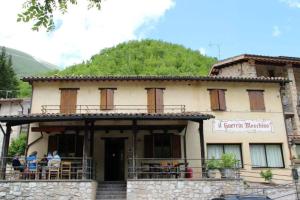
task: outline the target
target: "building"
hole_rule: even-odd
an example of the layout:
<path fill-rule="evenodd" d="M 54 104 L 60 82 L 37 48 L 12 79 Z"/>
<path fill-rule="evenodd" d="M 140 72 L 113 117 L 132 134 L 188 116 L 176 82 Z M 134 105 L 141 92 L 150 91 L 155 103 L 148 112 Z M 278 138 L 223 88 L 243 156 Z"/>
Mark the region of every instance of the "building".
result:
<path fill-rule="evenodd" d="M 300 97 L 299 99 L 300 83 L 300 58 L 279 56 L 277 57 L 245 54 L 232 57 L 219 62 L 215 64 L 211 70 L 210 75 L 217 76 L 225 76 L 248 77 L 284 77 L 290 80 L 290 83 L 281 89 L 281 93 L 284 111 L 284 115 L 286 124 L 287 134 L 291 149 L 292 158 L 296 164 L 300 161 L 297 160 L 300 158 L 300 132 L 299 109 Z"/>
<path fill-rule="evenodd" d="M 5 99 L 0 99 L 0 116 L 15 115 L 24 115 L 29 113 L 30 111 L 31 101 L 30 99 L 14 98 L 9 98 Z M 28 125 L 25 125 L 21 126 L 14 126 L 12 130 L 11 139 L 15 139 L 16 138 L 23 132 L 27 134 L 28 130 Z M 0 134 L 0 147 L 2 147 L 3 134 Z M 6 129 L 6 125 L 1 123 L 1 125 L 4 132 Z M 0 152 L 1 154 L 1 149 Z"/>
<path fill-rule="evenodd" d="M 33 86 L 31 113 L 26 115 L 0 116 L 0 122 L 7 124 L 2 156 L 6 156 L 11 127 L 31 123 L 28 139 L 29 153 L 37 151 L 39 157 L 57 149 L 63 159 L 73 162 L 68 179 L 84 179 L 70 183 L 61 182 L 59 187 L 51 185 L 51 180 L 43 185 L 37 182 L 35 187 L 43 191 L 43 187 L 54 189 L 55 194 L 60 194 L 60 188 L 64 188 L 61 194 L 80 195 L 91 193 L 96 194 L 94 183 L 103 184 L 103 181 L 127 181 L 127 199 L 152 198 L 170 198 L 172 194 L 188 198 L 191 185 L 196 190 L 194 194 L 209 199 L 223 192 L 236 193 L 242 190 L 243 184 L 239 178 L 250 181 L 263 181 L 259 174 L 262 169 L 273 169 L 275 182 L 291 183 L 290 155 L 284 120 L 284 112 L 280 93 L 280 89 L 289 83 L 288 79 L 276 77 L 232 77 L 210 76 L 202 77 L 182 76 L 74 76 L 72 77 L 30 77 L 22 79 Z M 207 159 L 220 158 L 223 153 L 232 153 L 239 161 L 237 173 L 229 177 L 233 179 L 220 179 L 213 181 L 207 178 Z M 171 193 L 158 192 L 157 188 L 169 187 L 168 192 L 178 187 L 180 192 L 176 194 L 177 190 Z M 2 186 L 11 189 L 16 186 L 12 183 Z M 207 187 L 215 188 L 213 192 L 207 193 Z M 24 184 L 23 188 L 30 187 L 25 184 L 17 182 L 18 186 Z M 87 180 L 93 181 L 89 186 Z M 91 192 L 77 192 L 83 190 Z M 78 191 L 73 191 L 77 186 Z M 32 195 L 38 196 L 39 192 Z"/>

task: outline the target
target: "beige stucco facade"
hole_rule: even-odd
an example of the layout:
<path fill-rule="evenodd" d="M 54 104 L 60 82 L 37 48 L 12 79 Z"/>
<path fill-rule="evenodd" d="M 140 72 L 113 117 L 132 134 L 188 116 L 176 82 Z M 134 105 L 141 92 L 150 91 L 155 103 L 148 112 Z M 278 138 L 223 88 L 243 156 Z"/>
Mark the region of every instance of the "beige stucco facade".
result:
<path fill-rule="evenodd" d="M 77 105 L 100 105 L 100 92 L 99 88 L 117 88 L 114 92 L 114 105 L 130 105 L 134 106 L 139 105 L 141 109 L 137 110 L 107 111 L 108 112 L 146 112 L 147 98 L 147 92 L 145 88 L 165 88 L 163 97 L 164 105 L 185 105 L 185 112 L 200 112 L 214 115 L 216 119 L 212 119 L 204 121 L 204 135 L 205 151 L 207 155 L 207 144 L 240 144 L 241 148 L 243 165 L 242 174 L 248 173 L 246 179 L 260 181 L 260 178 L 250 178 L 249 175 L 259 177 L 259 173 L 261 169 L 256 170 L 252 169 L 250 150 L 249 144 L 254 143 L 270 144 L 274 143 L 282 145 L 284 168 L 274 169 L 275 173 L 286 175 L 286 179 L 290 179 L 290 156 L 279 89 L 279 83 L 236 82 L 214 81 L 86 81 L 58 82 L 34 82 L 33 87 L 32 106 L 31 113 L 42 113 L 41 109 L 42 105 L 60 105 L 60 88 L 78 88 L 77 97 Z M 133 141 L 131 131 L 127 130 L 123 132 L 117 131 L 95 131 L 94 136 L 94 159 L 97 176 L 97 180 L 104 180 L 104 140 L 101 138 L 110 137 L 125 137 L 125 158 L 129 158 Z M 214 131 L 213 126 L 214 120 L 268 120 L 272 122 L 272 131 L 268 132 L 226 132 Z M 155 123 L 164 125 L 177 124 L 184 124 L 186 128 L 187 159 L 201 159 L 199 131 L 198 132 L 199 123 L 190 121 L 178 121 L 138 121 L 139 124 L 151 124 Z M 212 112 L 210 106 L 210 97 L 208 89 L 226 89 L 225 95 L 226 103 L 226 111 Z M 265 112 L 251 112 L 250 107 L 248 89 L 260 90 L 264 90 Z M 48 141 L 48 134 L 44 133 L 43 138 L 30 147 L 29 152 L 37 150 L 39 157 L 47 153 Z M 144 145 L 143 136 L 151 133 L 148 131 L 139 131 L 137 135 L 137 157 L 143 158 L 144 153 Z M 96 125 L 115 125 L 117 126 L 121 124 L 130 125 L 131 121 L 95 121 Z M 83 125 L 83 122 L 52 122 L 50 123 L 41 123 L 41 125 Z M 28 144 L 40 137 L 40 133 L 36 132 L 30 132 Z M 170 132 L 180 135 L 182 139 L 181 151 L 182 157 L 184 156 L 183 141 L 184 130 L 177 132 L 171 129 Z M 200 160 L 191 160 L 189 166 L 199 166 Z M 166 112 L 181 112 L 178 107 L 173 107 L 177 109 L 164 110 Z M 125 178 L 127 171 L 128 163 L 126 160 L 125 165 Z M 40 124 L 36 123 L 31 125 L 31 127 L 36 127 Z M 58 114 L 59 110 L 51 111 Z M 194 173 L 197 174 L 197 168 Z M 83 131 L 79 133 L 83 135 Z"/>

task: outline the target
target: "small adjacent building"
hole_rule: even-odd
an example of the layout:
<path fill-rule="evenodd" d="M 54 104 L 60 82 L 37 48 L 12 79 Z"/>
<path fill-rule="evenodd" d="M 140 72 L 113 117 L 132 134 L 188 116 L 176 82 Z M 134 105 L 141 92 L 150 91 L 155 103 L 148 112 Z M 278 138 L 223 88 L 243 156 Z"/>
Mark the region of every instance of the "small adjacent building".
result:
<path fill-rule="evenodd" d="M 4 99 L 0 99 L 0 116 L 19 115 L 25 115 L 30 113 L 31 100 L 28 98 L 2 98 Z M 26 125 L 16 126 L 14 126 L 12 130 L 11 139 L 17 138 L 22 132 L 26 133 L 27 135 L 28 129 L 28 125 L 24 124 Z M 1 146 L 2 147 L 3 135 L 1 132 L 0 137 L 0 148 Z M 1 123 L 1 125 L 3 129 L 4 132 L 6 129 L 5 123 Z M 0 153 L 1 153 L 2 148 L 1 148 Z"/>

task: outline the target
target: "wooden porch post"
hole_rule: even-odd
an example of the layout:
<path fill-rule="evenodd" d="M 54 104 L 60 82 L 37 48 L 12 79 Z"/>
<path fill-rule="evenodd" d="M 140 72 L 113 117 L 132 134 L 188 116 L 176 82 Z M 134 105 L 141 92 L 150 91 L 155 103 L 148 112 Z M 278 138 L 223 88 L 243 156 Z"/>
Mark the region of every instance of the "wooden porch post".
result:
<path fill-rule="evenodd" d="M 83 150 L 83 156 L 82 160 L 83 166 L 83 171 L 82 173 L 83 179 L 87 179 L 89 177 L 87 176 L 89 171 L 88 166 L 89 147 L 89 122 L 87 121 L 85 121 L 84 133 Z"/>
<path fill-rule="evenodd" d="M 136 168 L 136 154 L 137 138 L 137 121 L 135 120 L 133 120 L 132 125 L 133 139 L 132 146 L 133 144 L 132 150 L 133 148 L 132 152 L 133 150 L 133 157 L 132 155 L 133 159 L 132 161 L 133 177 L 135 179 L 137 179 Z"/>
<path fill-rule="evenodd" d="M 201 162 L 202 172 L 202 176 L 206 175 L 205 174 L 205 143 L 204 139 L 203 124 L 203 120 L 199 121 L 199 131 L 200 141 L 201 157 Z"/>
<path fill-rule="evenodd" d="M 186 140 L 187 126 L 186 126 L 183 139 L 184 141 L 184 156 L 185 168 L 185 172 L 187 172 L 188 163 L 187 160 L 187 153 L 186 144 Z M 186 174 L 185 175 L 186 177 Z"/>
<path fill-rule="evenodd" d="M 1 160 L 1 178 L 4 179 L 5 179 L 6 168 L 8 152 L 10 138 L 11 132 L 12 131 L 11 126 L 10 124 L 6 124 L 6 134 L 4 135 L 2 147 Z"/>

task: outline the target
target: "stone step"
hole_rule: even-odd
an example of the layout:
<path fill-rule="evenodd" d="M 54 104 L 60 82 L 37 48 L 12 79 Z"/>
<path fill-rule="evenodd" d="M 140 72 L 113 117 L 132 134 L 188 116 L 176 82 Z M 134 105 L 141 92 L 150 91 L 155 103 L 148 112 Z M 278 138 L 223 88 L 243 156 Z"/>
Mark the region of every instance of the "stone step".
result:
<path fill-rule="evenodd" d="M 126 195 L 126 191 L 97 191 L 98 192 L 95 194 L 99 195 L 97 194 L 102 195 Z"/>
<path fill-rule="evenodd" d="M 126 194 L 122 194 L 124 195 L 96 195 L 96 199 L 126 199 Z"/>

